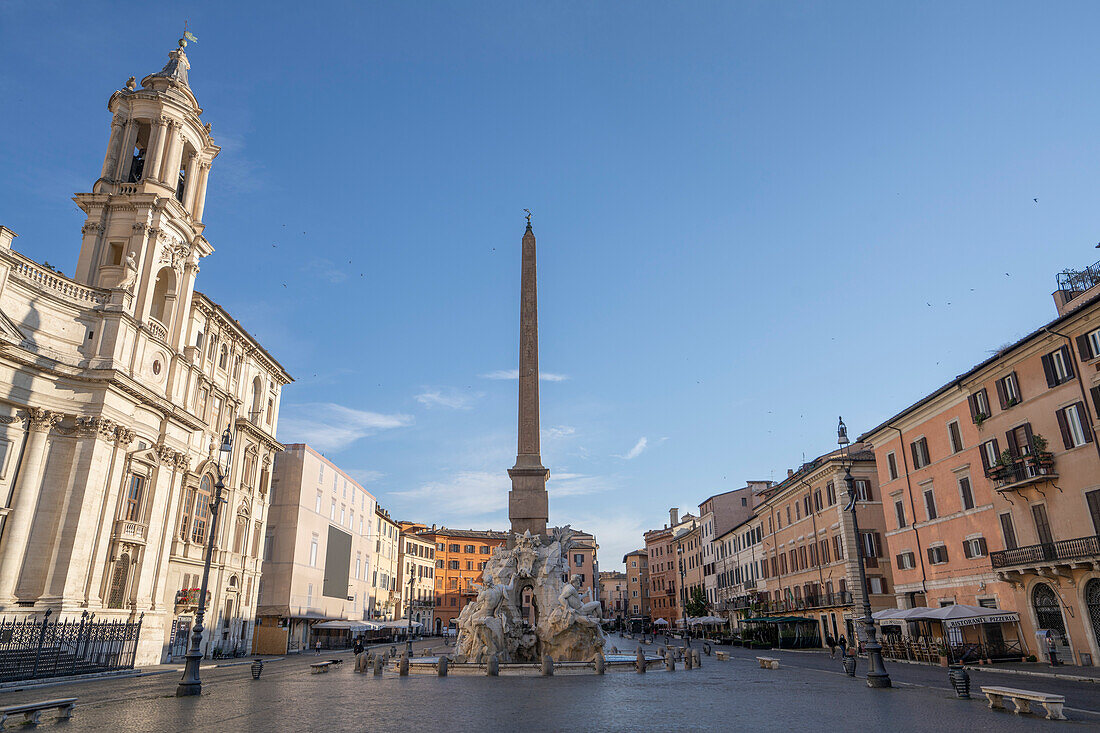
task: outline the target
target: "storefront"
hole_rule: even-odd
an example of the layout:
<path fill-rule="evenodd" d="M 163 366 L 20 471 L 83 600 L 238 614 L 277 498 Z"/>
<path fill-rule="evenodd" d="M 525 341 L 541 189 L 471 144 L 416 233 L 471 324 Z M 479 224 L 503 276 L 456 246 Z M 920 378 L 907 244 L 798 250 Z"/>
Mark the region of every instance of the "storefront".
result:
<path fill-rule="evenodd" d="M 1019 613 L 968 605 L 956 604 L 937 608 L 887 609 L 873 613 L 874 620 L 880 625 L 884 656 L 893 658 L 936 663 L 942 662 L 1019 661 L 1029 654 L 1027 643 L 1020 628 Z"/>

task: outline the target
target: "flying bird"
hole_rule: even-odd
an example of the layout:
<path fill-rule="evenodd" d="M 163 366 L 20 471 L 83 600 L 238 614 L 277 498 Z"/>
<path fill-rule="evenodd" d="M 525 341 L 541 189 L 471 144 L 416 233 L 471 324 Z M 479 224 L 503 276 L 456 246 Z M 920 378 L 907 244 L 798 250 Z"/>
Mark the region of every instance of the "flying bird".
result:
<path fill-rule="evenodd" d="M 1038 198 L 1033 198 L 1033 200 L 1036 204 L 1038 202 Z"/>

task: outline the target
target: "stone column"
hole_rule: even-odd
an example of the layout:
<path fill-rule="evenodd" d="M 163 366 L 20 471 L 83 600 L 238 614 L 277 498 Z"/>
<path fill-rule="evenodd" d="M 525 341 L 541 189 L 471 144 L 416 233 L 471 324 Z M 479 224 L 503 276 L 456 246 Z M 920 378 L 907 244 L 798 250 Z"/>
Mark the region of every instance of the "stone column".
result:
<path fill-rule="evenodd" d="M 167 117 L 157 117 L 152 120 L 150 140 L 146 154 L 146 158 L 143 176 L 145 180 L 158 181 L 163 149 L 165 145 L 165 129 L 167 125 Z"/>
<path fill-rule="evenodd" d="M 129 168 L 133 155 L 133 150 L 136 140 L 138 129 L 136 120 L 132 118 L 126 121 L 125 128 L 121 141 L 118 158 L 115 169 L 114 179 L 120 181 L 124 181 L 129 172 Z"/>
<path fill-rule="evenodd" d="M 197 153 L 191 153 L 186 162 L 185 187 L 183 206 L 189 213 L 193 212 L 196 198 L 196 194 L 198 179 L 199 159 Z"/>
<path fill-rule="evenodd" d="M 115 423 L 103 417 L 81 417 L 77 419 L 78 441 L 74 473 L 75 487 L 80 490 L 73 492 L 73 501 L 79 501 L 79 518 L 71 534 L 71 547 L 67 554 L 59 557 L 59 562 L 47 584 L 47 592 L 61 597 L 64 610 L 84 606 L 86 589 L 91 573 L 97 539 L 101 532 L 109 537 L 114 527 L 113 517 L 105 518 L 100 515 L 105 501 L 114 443 Z"/>
<path fill-rule="evenodd" d="M 29 408 L 26 417 L 29 429 L 23 458 L 14 492 L 13 504 L 6 519 L 0 552 L 0 605 L 9 606 L 14 603 L 14 591 L 21 573 L 40 492 L 48 444 L 47 433 L 63 419 L 63 414 L 38 408 Z"/>
<path fill-rule="evenodd" d="M 180 153 L 183 137 L 180 131 L 180 123 L 169 119 L 167 130 L 167 145 L 161 172 L 160 179 L 174 191 L 177 185 Z"/>
<path fill-rule="evenodd" d="M 121 484 L 127 465 L 125 453 L 135 436 L 132 430 L 119 426 L 114 431 L 116 445 L 113 466 L 109 469 L 104 485 L 103 501 L 99 511 L 100 521 L 100 530 L 92 549 L 91 568 L 85 592 L 85 605 L 94 610 L 103 606 L 103 575 L 107 567 L 114 521 L 117 516 L 118 499 L 121 492 Z"/>
<path fill-rule="evenodd" d="M 193 212 L 193 217 L 196 222 L 201 222 L 204 210 L 209 171 L 211 167 L 211 161 L 201 161 L 200 168 L 201 173 L 197 188 L 197 197 Z"/>
<path fill-rule="evenodd" d="M 112 118 L 110 135 L 103 166 L 101 174 L 101 178 L 107 179 L 113 177 L 114 173 L 117 168 L 120 140 L 124 126 L 124 121 L 121 115 L 116 115 Z"/>

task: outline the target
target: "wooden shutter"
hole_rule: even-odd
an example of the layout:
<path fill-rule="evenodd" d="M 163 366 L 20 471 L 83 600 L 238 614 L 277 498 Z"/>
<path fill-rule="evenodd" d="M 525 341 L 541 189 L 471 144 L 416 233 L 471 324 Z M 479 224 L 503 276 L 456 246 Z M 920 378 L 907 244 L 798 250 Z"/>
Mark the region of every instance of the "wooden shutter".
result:
<path fill-rule="evenodd" d="M 987 451 L 985 447 L 986 443 L 982 443 L 979 447 L 979 453 L 983 468 L 987 474 L 991 468 L 988 458 Z"/>
<path fill-rule="evenodd" d="M 1091 350 L 1091 344 L 1087 334 L 1085 335 L 1081 335 L 1076 337 L 1077 346 L 1081 359 L 1086 361 L 1096 356 Z"/>
<path fill-rule="evenodd" d="M 898 554 L 895 558 L 896 567 L 900 569 L 904 567 L 903 562 L 903 554 Z"/>
<path fill-rule="evenodd" d="M 930 452 L 928 448 L 928 444 L 927 439 L 922 437 L 919 442 L 920 442 L 922 449 L 923 455 L 925 459 L 925 465 L 929 465 L 931 463 L 931 459 Z"/>
<path fill-rule="evenodd" d="M 1080 401 L 1075 403 L 1086 443 L 1092 442 L 1093 437 L 1091 428 L 1089 424 L 1090 420 L 1088 411 L 1084 403 Z"/>
<path fill-rule="evenodd" d="M 1001 409 L 1003 410 L 1007 408 L 1007 399 L 1008 401 L 1007 392 L 1003 379 L 998 379 L 995 384 Z"/>
<path fill-rule="evenodd" d="M 962 544 L 963 546 L 964 557 L 968 559 L 972 557 L 970 545 L 970 541 L 964 540 Z"/>
<path fill-rule="evenodd" d="M 1007 449 L 1013 457 L 1017 457 L 1020 455 L 1019 446 L 1016 445 L 1014 430 L 1006 431 Z"/>
<path fill-rule="evenodd" d="M 977 423 L 977 416 L 978 412 L 976 396 L 972 394 L 968 396 L 968 401 L 973 422 Z"/>
<path fill-rule="evenodd" d="M 1061 349 L 1065 366 L 1067 371 L 1067 380 L 1075 376 L 1074 360 L 1068 346 L 1063 346 Z"/>
<path fill-rule="evenodd" d="M 917 442 L 913 442 L 910 446 L 915 468 L 921 468 L 921 466 Z"/>
<path fill-rule="evenodd" d="M 875 553 L 875 557 L 882 557 L 882 551 L 883 547 L 880 533 L 874 532 L 873 534 L 872 532 Z"/>
<path fill-rule="evenodd" d="M 1073 447 L 1072 440 L 1064 410 L 1056 410 L 1057 419 L 1065 449 L 1068 450 Z"/>
<path fill-rule="evenodd" d="M 988 549 L 986 540 L 983 536 L 977 539 L 980 552 L 983 556 L 988 556 Z"/>
<path fill-rule="evenodd" d="M 1100 386 L 1095 386 L 1091 388 L 1090 392 L 1092 396 L 1094 407 L 1097 412 L 1100 413 Z"/>
<path fill-rule="evenodd" d="M 1023 397 L 1021 383 L 1017 374 L 1014 370 L 1011 374 L 1012 380 L 1017 394 L 1016 396 L 1019 402 L 1023 402 Z"/>
<path fill-rule="evenodd" d="M 1041 359 L 1045 376 L 1047 381 L 1048 387 L 1052 388 L 1058 385 L 1057 384 L 1052 359 L 1050 353 L 1041 357 Z"/>
<path fill-rule="evenodd" d="M 928 559 L 930 564 L 936 564 L 935 548 L 928 548 L 927 553 Z"/>
<path fill-rule="evenodd" d="M 1029 421 L 1023 425 L 1027 441 L 1027 448 L 1028 452 L 1033 454 L 1036 452 L 1035 448 L 1033 432 Z"/>

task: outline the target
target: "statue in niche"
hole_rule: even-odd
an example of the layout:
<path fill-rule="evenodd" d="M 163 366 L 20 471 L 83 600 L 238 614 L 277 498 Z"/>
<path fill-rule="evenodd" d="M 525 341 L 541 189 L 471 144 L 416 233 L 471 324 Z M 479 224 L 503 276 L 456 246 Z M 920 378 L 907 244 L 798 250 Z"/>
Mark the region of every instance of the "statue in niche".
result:
<path fill-rule="evenodd" d="M 125 290 L 132 293 L 138 274 L 138 268 L 133 252 L 129 252 L 124 261 L 124 275 L 116 288 Z"/>

